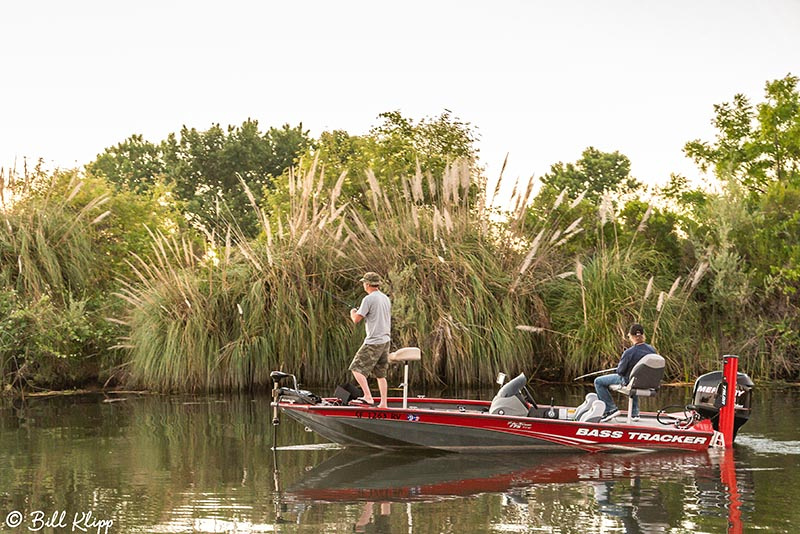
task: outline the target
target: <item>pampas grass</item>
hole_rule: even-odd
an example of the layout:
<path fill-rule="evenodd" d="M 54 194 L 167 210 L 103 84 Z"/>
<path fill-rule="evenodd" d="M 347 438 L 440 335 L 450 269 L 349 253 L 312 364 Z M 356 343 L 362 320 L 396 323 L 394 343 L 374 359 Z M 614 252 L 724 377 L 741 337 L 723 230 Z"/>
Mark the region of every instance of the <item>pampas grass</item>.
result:
<path fill-rule="evenodd" d="M 519 271 L 522 250 L 475 203 L 486 199 L 485 191 L 476 192 L 469 165 L 452 164 L 439 180 L 427 175 L 427 198 L 422 194 L 424 178 L 419 171 L 395 191 L 385 191 L 370 171 L 363 178 L 368 211 L 358 210 L 340 197 L 343 174 L 328 193 L 314 164 L 305 176 L 289 175 L 290 198 L 287 211 L 274 219 L 280 231 L 274 236 L 267 218 L 261 217 L 263 238 L 247 242 L 235 231 L 229 231 L 215 263 L 199 261 L 203 255 L 174 237 L 154 233 L 152 260 L 133 258 L 130 264 L 136 275 L 118 295 L 130 305 L 130 314 L 120 319 L 130 326 L 130 335 L 121 342 L 131 356 L 131 378 L 140 386 L 167 391 L 239 390 L 270 387 L 269 373 L 276 368 L 294 372 L 304 381 L 330 385 L 350 378 L 346 367 L 363 338 L 363 329 L 353 327 L 347 311 L 365 296 L 357 279 L 367 270 L 380 272 L 388 282 L 382 289 L 393 299 L 393 347 L 420 346 L 423 354 L 422 364 L 414 367 L 415 384 L 471 385 L 491 382 L 497 371 L 529 371 L 535 340 L 514 328 L 525 321 L 546 322 L 539 299 L 530 288 L 542 276 L 532 266 L 549 260 L 542 256 Z M 516 285 L 509 273 L 518 272 Z"/>

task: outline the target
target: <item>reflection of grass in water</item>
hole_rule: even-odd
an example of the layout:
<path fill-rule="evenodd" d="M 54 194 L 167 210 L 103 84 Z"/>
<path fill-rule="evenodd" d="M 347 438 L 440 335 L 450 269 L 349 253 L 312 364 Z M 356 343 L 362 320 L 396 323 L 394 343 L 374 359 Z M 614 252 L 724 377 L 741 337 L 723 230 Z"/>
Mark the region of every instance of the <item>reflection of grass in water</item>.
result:
<path fill-rule="evenodd" d="M 269 516 L 274 489 L 271 414 L 268 397 L 215 399 L 149 398 L 131 398 L 125 402 L 105 404 L 95 397 L 28 402 L 19 420 L 11 418 L 10 409 L 2 410 L 0 420 L 0 503 L 11 509 L 31 511 L 38 509 L 92 510 L 96 516 L 115 519 L 115 527 L 123 531 L 161 522 L 176 510 L 182 513 L 196 509 L 199 515 L 208 515 L 209 510 L 202 510 L 202 499 L 253 506 L 253 512 L 237 511 L 240 516 L 250 513 Z M 282 468 L 290 472 L 303 472 L 299 460 L 318 462 L 331 452 L 317 451 L 301 455 L 285 453 L 280 457 Z M 283 443 L 298 443 L 309 438 L 302 428 L 284 422 L 279 429 Z"/>

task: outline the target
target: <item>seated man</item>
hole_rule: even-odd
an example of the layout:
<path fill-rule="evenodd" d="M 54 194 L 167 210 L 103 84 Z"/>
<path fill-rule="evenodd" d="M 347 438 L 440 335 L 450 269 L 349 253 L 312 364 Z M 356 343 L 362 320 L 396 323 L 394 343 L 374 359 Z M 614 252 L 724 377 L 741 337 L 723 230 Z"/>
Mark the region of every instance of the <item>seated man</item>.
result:
<path fill-rule="evenodd" d="M 649 354 L 657 352 L 655 348 L 645 342 L 644 328 L 639 324 L 634 324 L 629 328 L 628 337 L 633 345 L 623 352 L 615 373 L 598 377 L 594 382 L 595 388 L 599 399 L 605 403 L 606 409 L 602 421 L 608 420 L 619 414 L 619 410 L 614 402 L 608 387 L 616 384 L 627 385 L 632 369 L 640 359 Z M 639 417 L 639 408 L 638 397 L 632 395 L 632 409 L 631 418 L 636 421 Z"/>

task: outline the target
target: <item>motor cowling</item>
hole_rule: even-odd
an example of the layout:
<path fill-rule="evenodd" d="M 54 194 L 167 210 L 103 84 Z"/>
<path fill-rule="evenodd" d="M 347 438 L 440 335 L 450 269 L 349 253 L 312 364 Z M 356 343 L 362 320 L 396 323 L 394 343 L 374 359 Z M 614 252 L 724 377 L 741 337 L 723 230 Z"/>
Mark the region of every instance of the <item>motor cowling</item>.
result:
<path fill-rule="evenodd" d="M 690 407 L 697 411 L 700 415 L 711 420 L 715 430 L 719 430 L 719 411 L 723 402 L 723 391 L 725 387 L 723 371 L 713 371 L 700 376 L 695 382 L 692 395 L 692 403 Z M 734 439 L 741 425 L 747 422 L 751 413 L 752 393 L 754 384 L 747 374 L 739 372 L 737 376 L 734 419 Z"/>

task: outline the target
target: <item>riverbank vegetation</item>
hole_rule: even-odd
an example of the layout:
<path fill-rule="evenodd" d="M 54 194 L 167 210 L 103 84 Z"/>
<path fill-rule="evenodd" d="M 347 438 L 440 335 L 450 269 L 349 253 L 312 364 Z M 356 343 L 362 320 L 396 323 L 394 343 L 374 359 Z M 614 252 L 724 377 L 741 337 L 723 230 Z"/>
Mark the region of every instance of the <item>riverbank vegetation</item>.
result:
<path fill-rule="evenodd" d="M 183 129 L 157 144 L 135 135 L 104 152 L 82 170 L 45 172 L 40 168 L 3 171 L 0 243 L 0 382 L 4 390 L 73 387 L 92 383 L 126 385 L 164 391 L 238 391 L 269 387 L 269 372 L 277 368 L 297 373 L 305 383 L 332 384 L 347 380 L 346 366 L 364 336 L 347 317 L 363 296 L 357 280 L 367 269 L 384 273 L 393 303 L 393 344 L 421 346 L 424 361 L 413 369 L 415 384 L 484 385 L 499 371 L 558 381 L 616 364 L 630 322 L 644 323 L 650 340 L 667 359 L 670 379 L 685 380 L 718 367 L 721 353 L 740 354 L 742 368 L 755 378 L 797 379 L 800 374 L 800 325 L 797 290 L 800 279 L 800 100 L 796 76 L 767 83 L 764 101 L 754 105 L 742 94 L 714 107 L 715 141 L 690 140 L 684 150 L 708 176 L 703 184 L 675 174 L 665 186 L 649 189 L 631 174 L 626 155 L 587 148 L 575 163 L 555 163 L 539 181 L 518 182 L 509 201 L 497 202 L 503 177 L 490 187 L 477 162 L 477 129 L 447 113 L 415 122 L 394 111 L 380 115 L 380 124 L 363 136 L 335 130 L 313 138 L 300 125 L 262 130 L 250 119 L 236 128 Z"/>

